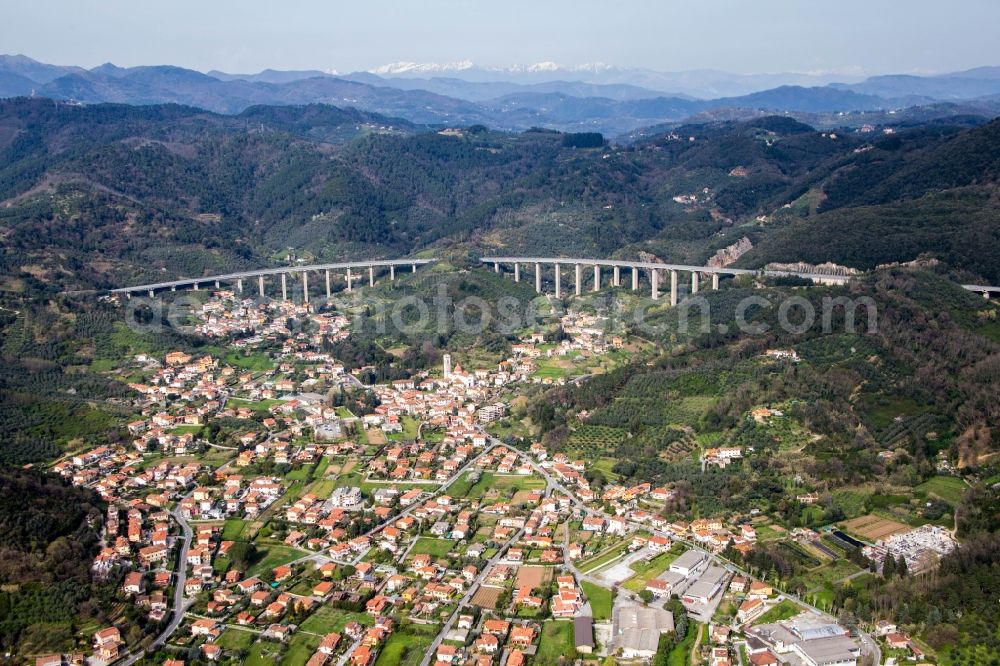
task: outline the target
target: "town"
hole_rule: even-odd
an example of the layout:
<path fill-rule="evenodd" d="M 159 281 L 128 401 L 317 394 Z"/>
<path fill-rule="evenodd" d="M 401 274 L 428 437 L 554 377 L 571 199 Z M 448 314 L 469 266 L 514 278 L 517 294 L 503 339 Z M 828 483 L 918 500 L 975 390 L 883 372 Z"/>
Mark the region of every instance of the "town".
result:
<path fill-rule="evenodd" d="M 920 657 L 922 648 L 892 627 L 846 628 L 816 605 L 740 568 L 729 555 L 752 553 L 763 531 L 776 531 L 754 515 L 701 517 L 688 522 L 665 517 L 674 488 L 589 482 L 594 462 L 550 451 L 539 442 L 514 446 L 494 436 L 520 386 L 567 381 L 567 373 L 544 372 L 544 362 L 600 357 L 632 343 L 625 336 L 607 335 L 598 316 L 572 312 L 561 317 L 558 343 L 539 332 L 528 332 L 495 367 L 466 369 L 445 353 L 439 370 L 367 385 L 368 367 L 349 369 L 326 348 L 349 334 L 348 317 L 286 302 L 255 303 L 220 289 L 198 312 L 198 333 L 227 343 L 215 353 L 171 351 L 160 358 L 141 353 L 133 362 L 137 417 L 127 425 L 131 439 L 74 453 L 53 467 L 74 484 L 95 489 L 108 503 L 101 550 L 91 568 L 98 579 L 120 580 L 120 596 L 138 611 L 139 625 L 123 621 L 94 632 L 92 655 L 53 655 L 36 661 L 47 666 L 86 659 L 92 664 L 133 664 L 149 649 L 173 666 L 188 661 L 366 666 L 403 663 L 492 665 L 553 664 L 569 654 L 585 661 L 612 658 L 619 663 L 649 663 L 680 624 L 696 623 L 702 662 L 712 666 L 786 664 L 851 666 L 884 649 Z M 789 547 L 830 553 L 836 542 L 851 541 L 879 566 L 889 554 L 919 571 L 955 548 L 948 531 L 930 527 L 890 532 L 866 543 L 838 530 L 823 534 L 801 529 L 789 536 Z M 701 454 L 703 467 L 739 464 L 753 447 L 706 447 Z M 761 424 L 783 418 L 781 409 L 761 407 L 747 417 Z M 795 362 L 794 353 L 770 349 L 768 357 Z M 807 505 L 817 499 L 805 492 L 799 501 Z"/>

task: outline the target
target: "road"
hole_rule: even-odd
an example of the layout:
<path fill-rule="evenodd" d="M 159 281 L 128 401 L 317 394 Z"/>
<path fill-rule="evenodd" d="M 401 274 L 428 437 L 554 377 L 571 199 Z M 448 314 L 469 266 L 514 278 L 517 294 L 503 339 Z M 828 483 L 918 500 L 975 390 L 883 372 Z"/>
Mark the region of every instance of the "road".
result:
<path fill-rule="evenodd" d="M 180 542 L 181 546 L 178 556 L 174 595 L 174 600 L 170 622 L 151 644 L 150 651 L 154 651 L 163 645 L 177 629 L 183 620 L 186 611 L 195 600 L 186 598 L 184 589 L 186 584 L 187 573 L 187 557 L 193 538 L 193 531 L 189 523 L 179 510 L 180 502 L 174 508 L 170 513 L 181 528 Z M 146 652 L 141 650 L 137 654 L 132 654 L 116 664 L 116 666 L 130 666 L 145 656 Z M 233 463 L 232 459 L 219 466 L 218 470 L 224 469 Z M 193 495 L 193 490 L 184 497 L 189 497 Z"/>
<path fill-rule="evenodd" d="M 182 279 L 114 289 L 108 290 L 112 293 L 128 294 L 138 292 L 192 286 L 216 282 L 232 282 L 239 279 L 255 277 L 273 276 L 283 274 L 304 273 L 331 270 L 341 270 L 358 268 L 413 267 L 426 265 L 435 262 L 436 258 L 427 259 L 406 259 L 363 261 L 342 263 L 286 266 L 245 271 L 203 277 Z"/>
<path fill-rule="evenodd" d="M 508 447 L 520 457 L 528 462 L 536 472 L 543 476 L 551 487 L 558 489 L 565 494 L 579 507 L 591 515 L 602 517 L 606 520 L 610 520 L 611 516 L 603 511 L 588 507 L 566 488 L 554 480 L 548 472 L 525 453 L 512 447 Z M 738 565 L 712 552 L 689 540 L 679 538 L 672 534 L 652 530 L 653 534 L 664 536 L 683 543 L 689 548 L 704 553 L 714 562 L 749 579 L 755 578 Z M 882 658 L 881 650 L 874 639 L 859 627 L 857 633 L 862 644 L 869 654 L 875 655 L 874 664 L 881 664 Z M 774 589 L 785 597 L 825 618 L 837 622 L 837 618 L 822 610 L 808 603 L 796 596 L 775 587 Z M 481 430 L 494 445 L 502 445 L 501 441 Z M 635 529 L 649 529 L 648 526 L 630 521 L 629 525 Z M 595 582 L 586 575 L 585 579 Z"/>
<path fill-rule="evenodd" d="M 420 500 L 416 501 L 405 509 L 366 531 L 361 536 L 372 537 L 387 527 L 416 510 L 426 501 L 441 495 L 456 481 L 476 465 L 481 458 L 489 453 L 497 446 L 503 443 L 494 443 L 489 445 L 481 452 L 462 467 L 450 478 L 438 486 L 437 491 L 424 493 Z M 320 565 L 335 560 L 319 553 L 304 556 L 288 564 L 292 565 L 309 560 Z M 357 564 L 369 551 L 364 551 L 355 555 L 349 564 Z"/>
<path fill-rule="evenodd" d="M 176 507 L 171 514 L 181 527 L 182 534 L 179 538 L 181 546 L 178 556 L 172 613 L 170 622 L 151 644 L 149 651 L 154 651 L 162 646 L 177 629 L 183 620 L 186 610 L 193 603 L 193 599 L 186 599 L 185 590 L 187 565 L 186 561 L 193 537 L 192 527 Z M 127 657 L 122 661 L 118 662 L 118 666 L 130 666 L 146 656 L 146 651 L 140 651 Z"/>
<path fill-rule="evenodd" d="M 452 476 L 439 486 L 437 490 L 432 493 L 426 493 L 430 496 L 424 499 L 432 499 L 445 493 L 445 491 L 467 472 L 475 466 L 481 458 L 488 454 L 497 446 L 503 446 L 502 442 L 497 441 L 496 443 L 489 444 L 485 449 L 456 471 Z M 364 533 L 364 536 L 372 536 L 403 517 L 407 516 L 421 505 L 424 501 L 417 501 L 399 513 L 395 515 Z"/>
<path fill-rule="evenodd" d="M 491 569 L 504 557 L 511 546 L 522 538 L 525 531 L 522 527 L 494 554 L 473 581 L 466 593 L 459 602 L 455 610 L 446 622 L 426 652 L 419 666 L 429 666 L 436 653 L 436 651 L 445 638 L 451 631 L 458 616 L 462 611 L 464 607 L 468 606 L 471 599 L 480 587 L 483 580 Z"/>
<path fill-rule="evenodd" d="M 565 266 L 590 266 L 613 267 L 639 270 L 672 271 L 736 276 L 741 275 L 761 275 L 777 277 L 792 276 L 814 279 L 821 279 L 846 283 L 854 276 L 840 272 L 816 270 L 808 272 L 754 269 L 741 269 L 729 267 L 702 266 L 666 263 L 584 258 L 550 257 L 483 257 L 479 260 L 485 264 L 537 264 Z M 968 285 L 969 290 L 981 291 L 1000 288 Z"/>

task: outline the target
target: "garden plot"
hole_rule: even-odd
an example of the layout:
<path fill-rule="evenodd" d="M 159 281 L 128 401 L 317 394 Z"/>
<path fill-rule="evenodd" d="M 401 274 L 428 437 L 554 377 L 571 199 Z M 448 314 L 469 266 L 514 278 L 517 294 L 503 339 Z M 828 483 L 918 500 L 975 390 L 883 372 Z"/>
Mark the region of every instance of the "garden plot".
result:
<path fill-rule="evenodd" d="M 542 587 L 551 581 L 552 577 L 552 568 L 541 566 L 523 566 L 518 569 L 515 584 L 517 588 L 526 587 L 533 589 Z"/>
<path fill-rule="evenodd" d="M 871 542 L 887 538 L 895 534 L 907 532 L 912 530 L 911 526 L 873 514 L 869 514 L 843 522 L 841 526 L 847 531 L 858 535 Z"/>

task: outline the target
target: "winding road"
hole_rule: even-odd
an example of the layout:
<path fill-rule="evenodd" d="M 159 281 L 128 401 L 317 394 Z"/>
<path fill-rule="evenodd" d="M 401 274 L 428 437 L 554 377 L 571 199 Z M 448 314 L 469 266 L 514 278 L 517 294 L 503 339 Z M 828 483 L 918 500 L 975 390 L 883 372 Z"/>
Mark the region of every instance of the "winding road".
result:
<path fill-rule="evenodd" d="M 171 618 L 168 624 L 150 646 L 149 651 L 154 651 L 163 646 L 168 639 L 177 629 L 183 620 L 186 611 L 194 601 L 185 597 L 185 589 L 187 574 L 187 557 L 193 537 L 193 530 L 188 522 L 177 508 L 170 513 L 180 526 L 182 532 L 179 538 L 181 546 L 178 556 L 176 576 L 171 614 Z M 146 650 L 141 650 L 119 661 L 117 666 L 130 666 L 146 656 Z"/>
<path fill-rule="evenodd" d="M 534 470 L 545 478 L 550 486 L 559 490 L 568 496 L 573 503 L 591 515 L 603 517 L 607 521 L 612 517 L 604 511 L 588 507 L 566 488 L 554 480 L 548 472 L 524 452 L 512 447 L 507 447 L 528 462 Z M 755 578 L 738 565 L 710 551 L 706 550 L 696 543 L 665 532 L 653 530 L 653 534 L 666 537 L 685 544 L 689 548 L 704 553 L 715 563 L 750 579 Z M 876 641 L 866 632 L 859 628 L 857 630 L 858 637 L 866 653 L 872 655 L 874 664 L 882 664 L 882 652 Z M 811 611 L 834 622 L 838 622 L 837 618 L 794 595 L 774 587 L 776 591 L 784 597 Z M 481 430 L 494 445 L 504 445 L 501 441 Z M 634 528 L 643 529 L 650 529 L 646 526 L 630 521 L 629 525 Z M 590 580 L 589 575 L 585 578 Z"/>

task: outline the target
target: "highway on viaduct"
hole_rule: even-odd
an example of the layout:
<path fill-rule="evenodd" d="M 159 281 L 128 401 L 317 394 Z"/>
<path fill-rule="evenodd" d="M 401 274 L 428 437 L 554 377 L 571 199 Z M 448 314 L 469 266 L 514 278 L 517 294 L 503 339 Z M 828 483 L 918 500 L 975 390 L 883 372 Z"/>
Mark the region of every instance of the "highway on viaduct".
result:
<path fill-rule="evenodd" d="M 622 272 L 630 273 L 630 285 L 633 290 L 639 290 L 641 274 L 645 275 L 652 300 L 660 297 L 661 279 L 670 280 L 661 287 L 669 291 L 671 304 L 676 305 L 680 297 L 680 274 L 686 274 L 690 280 L 689 294 L 698 293 L 704 279 L 710 281 L 711 289 L 719 289 L 721 277 L 753 276 L 777 278 L 786 277 L 803 278 L 819 284 L 844 284 L 864 274 L 843 271 L 751 269 L 592 258 L 509 256 L 486 256 L 479 259 L 482 264 L 491 265 L 498 274 L 507 266 L 517 283 L 521 280 L 522 266 L 533 272 L 536 292 L 543 293 L 543 276 L 554 285 L 555 297 L 560 298 L 567 294 L 563 290 L 564 268 L 572 268 L 573 294 L 582 295 L 585 283 L 584 269 L 593 276 L 589 283 L 590 291 L 600 291 L 602 284 L 602 269 L 610 269 L 609 286 L 624 287 Z M 110 294 L 130 297 L 135 294 L 145 294 L 152 297 L 158 292 L 187 288 L 198 290 L 203 285 L 212 285 L 220 289 L 223 283 L 236 287 L 237 293 L 244 294 L 244 281 L 256 279 L 259 296 L 265 297 L 267 278 L 278 278 L 283 301 L 289 299 L 288 276 L 297 276 L 300 280 L 303 300 L 308 302 L 310 295 L 309 274 L 323 274 L 327 299 L 332 296 L 332 275 L 343 273 L 347 291 L 352 291 L 356 280 L 360 281 L 367 277 L 368 286 L 374 286 L 376 273 L 388 270 L 389 280 L 395 280 L 397 269 L 407 269 L 411 272 L 435 262 L 437 258 L 403 258 L 393 259 L 274 267 L 191 278 L 181 278 L 160 282 L 110 289 Z M 999 286 L 963 284 L 962 288 L 989 298 L 1000 293 Z"/>

